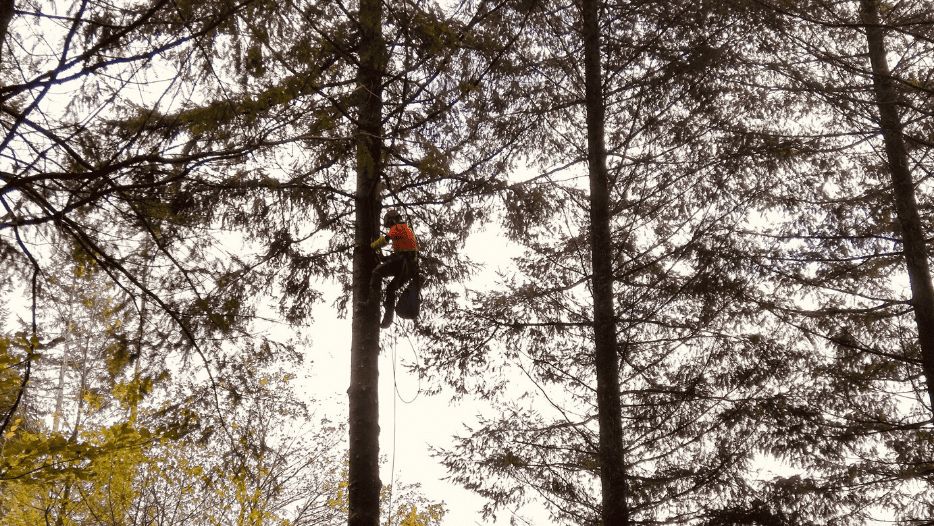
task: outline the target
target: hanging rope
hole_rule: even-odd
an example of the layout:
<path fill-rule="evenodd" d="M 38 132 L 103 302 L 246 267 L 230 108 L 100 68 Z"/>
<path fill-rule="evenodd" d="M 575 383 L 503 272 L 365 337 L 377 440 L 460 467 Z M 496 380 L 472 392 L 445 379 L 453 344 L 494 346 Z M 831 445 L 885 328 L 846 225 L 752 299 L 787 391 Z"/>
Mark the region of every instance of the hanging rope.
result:
<path fill-rule="evenodd" d="M 391 463 L 390 486 L 389 502 L 387 508 L 389 513 L 390 525 L 393 521 L 392 516 L 394 512 L 392 507 L 392 503 L 395 491 L 394 481 L 395 469 L 396 445 L 397 416 L 396 405 L 396 394 L 393 397 L 393 419 L 392 442 Z M 393 374 L 394 390 L 396 383 L 395 371 L 396 351 L 396 339 L 393 340 L 391 351 L 393 362 Z"/>
<path fill-rule="evenodd" d="M 393 518 L 394 511 L 392 506 L 395 490 L 394 484 L 396 449 L 397 425 L 397 400 L 402 402 L 407 405 L 412 403 L 420 396 L 421 388 L 420 375 L 418 378 L 418 386 L 415 395 L 409 400 L 405 400 L 399 390 L 398 384 L 397 369 L 398 356 L 397 353 L 397 344 L 398 340 L 394 338 L 390 349 L 391 351 L 394 393 L 393 400 L 393 420 L 390 483 L 390 491 L 387 509 L 390 514 L 390 524 L 399 525 L 399 517 Z M 415 346 L 407 332 L 405 332 L 405 337 L 408 342 L 417 367 L 420 360 Z M 414 321 L 411 326 L 414 328 Z"/>
<path fill-rule="evenodd" d="M 420 395 L 421 389 L 421 385 L 420 374 L 417 378 L 417 388 L 416 392 L 410 400 L 406 400 L 399 391 L 396 372 L 396 361 L 395 347 L 393 347 L 393 368 L 394 386 L 396 397 L 405 404 L 410 404 L 417 400 Z M 409 344 L 415 363 L 416 368 L 417 370 L 420 359 L 415 346 L 407 332 L 405 336 Z M 414 328 L 414 322 L 412 324 Z"/>

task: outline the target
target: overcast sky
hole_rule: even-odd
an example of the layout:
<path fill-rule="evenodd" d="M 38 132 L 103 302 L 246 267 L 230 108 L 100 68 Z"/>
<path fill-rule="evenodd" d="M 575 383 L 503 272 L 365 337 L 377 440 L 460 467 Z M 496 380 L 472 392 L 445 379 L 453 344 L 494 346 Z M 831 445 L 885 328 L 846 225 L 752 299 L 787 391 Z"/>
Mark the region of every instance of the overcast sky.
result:
<path fill-rule="evenodd" d="M 477 495 L 445 480 L 446 471 L 430 453 L 429 446 L 442 447 L 450 444 L 452 435 L 463 434 L 464 426 L 476 423 L 478 413 L 490 411 L 485 403 L 465 400 L 454 404 L 446 394 L 431 396 L 419 392 L 419 381 L 416 374 L 407 371 L 404 365 L 414 363 L 421 351 L 415 338 L 394 340 L 391 330 L 381 334 L 380 377 L 380 454 L 388 460 L 381 467 L 382 484 L 389 484 L 394 470 L 396 482 L 421 484 L 423 493 L 432 501 L 444 501 L 448 509 L 444 524 L 452 526 L 479 525 L 508 525 L 513 517 L 511 512 L 500 513 L 496 522 L 484 520 L 479 513 L 485 500 Z M 297 388 L 309 399 L 346 419 L 347 396 L 345 391 L 349 385 L 351 328 L 349 319 L 339 319 L 332 307 L 335 291 L 314 309 L 315 324 L 310 328 L 312 342 L 306 352 L 306 381 Z M 511 256 L 519 254 L 519 249 L 509 244 L 497 230 L 491 229 L 470 236 L 463 247 L 473 259 L 484 265 L 484 270 L 469 282 L 471 288 L 482 287 L 485 283 L 494 284 L 497 270 L 508 270 Z M 546 517 L 532 509 L 517 510 L 516 524 L 523 524 L 522 518 L 540 525 Z M 400 396 L 396 396 L 393 380 L 393 353 L 396 359 L 395 378 Z M 405 327 L 413 322 L 397 319 L 395 323 Z"/>

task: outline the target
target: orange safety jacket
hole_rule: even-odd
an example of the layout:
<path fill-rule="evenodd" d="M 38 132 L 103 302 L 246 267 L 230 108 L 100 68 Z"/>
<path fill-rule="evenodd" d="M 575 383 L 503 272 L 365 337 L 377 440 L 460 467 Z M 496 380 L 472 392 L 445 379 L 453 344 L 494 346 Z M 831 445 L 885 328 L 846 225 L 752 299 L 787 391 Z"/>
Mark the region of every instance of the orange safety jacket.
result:
<path fill-rule="evenodd" d="M 379 238 L 370 245 L 376 250 L 387 244 L 387 236 L 392 242 L 393 252 L 409 252 L 418 250 L 418 244 L 413 232 L 407 224 L 403 223 L 397 223 L 390 228 L 388 234 Z"/>

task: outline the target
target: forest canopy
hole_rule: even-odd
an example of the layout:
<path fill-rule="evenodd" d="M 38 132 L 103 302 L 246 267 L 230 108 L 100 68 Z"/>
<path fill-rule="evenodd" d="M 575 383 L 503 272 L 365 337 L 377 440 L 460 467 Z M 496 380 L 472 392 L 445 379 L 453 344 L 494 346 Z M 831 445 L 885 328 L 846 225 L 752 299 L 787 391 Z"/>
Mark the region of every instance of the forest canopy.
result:
<path fill-rule="evenodd" d="M 553 2 L 549 0 L 202 0 L 0 0 L 0 516 L 12 525 L 433 525 L 500 520 L 569 524 L 817 525 L 926 524 L 934 514 L 934 300 L 929 243 L 934 231 L 934 187 L 931 182 L 934 97 L 934 1 L 702 0 L 686 3 L 645 0 Z M 397 373 L 417 376 L 421 394 L 442 397 L 484 416 L 431 450 L 450 478 L 486 503 L 478 517 L 456 517 L 416 470 L 380 480 L 393 451 L 380 451 L 380 411 L 395 404 L 378 393 Z M 383 324 L 385 262 L 374 239 L 400 252 L 391 226 L 409 226 L 418 242 L 406 284 L 418 284 L 419 317 Z M 347 399 L 336 406 L 308 397 L 303 382 L 310 371 L 326 371 L 321 335 L 340 329 L 349 343 Z M 404 341 L 418 358 L 402 371 L 379 371 L 380 360 Z M 323 310 L 349 322 L 339 327 L 321 322 Z M 488 262 L 515 253 L 495 273 Z"/>

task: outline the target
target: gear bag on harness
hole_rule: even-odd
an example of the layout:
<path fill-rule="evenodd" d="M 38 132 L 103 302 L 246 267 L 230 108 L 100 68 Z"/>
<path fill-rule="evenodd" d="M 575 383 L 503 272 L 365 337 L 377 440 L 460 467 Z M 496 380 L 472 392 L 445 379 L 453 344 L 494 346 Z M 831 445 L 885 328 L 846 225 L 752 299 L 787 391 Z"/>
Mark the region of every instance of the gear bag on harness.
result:
<path fill-rule="evenodd" d="M 401 294 L 395 306 L 395 313 L 401 318 L 415 320 L 419 315 L 421 297 L 420 299 L 421 280 L 420 276 L 416 274 L 409 282 Z"/>

